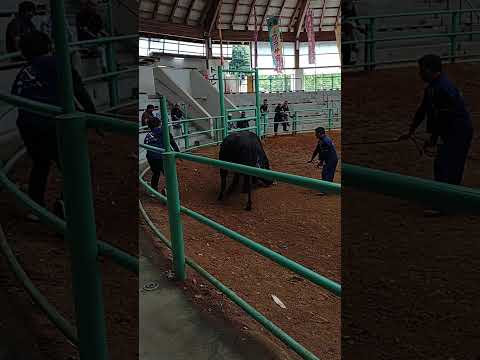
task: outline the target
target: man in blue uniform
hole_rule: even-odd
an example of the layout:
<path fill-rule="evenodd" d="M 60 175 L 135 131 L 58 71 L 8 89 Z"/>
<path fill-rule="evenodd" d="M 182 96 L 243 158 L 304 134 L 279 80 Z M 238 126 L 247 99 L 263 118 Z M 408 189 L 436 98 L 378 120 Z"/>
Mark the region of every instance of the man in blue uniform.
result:
<path fill-rule="evenodd" d="M 333 182 L 337 165 L 338 163 L 338 158 L 334 143 L 331 138 L 327 136 L 323 127 L 319 127 L 315 129 L 315 134 L 318 140 L 318 143 L 311 158 L 307 163 L 311 163 L 318 155 L 319 162 L 319 166 L 323 166 L 322 173 L 322 180 L 324 181 Z"/>
<path fill-rule="evenodd" d="M 146 157 L 152 172 L 151 182 L 151 186 L 154 190 L 158 191 L 158 187 L 160 175 L 164 173 L 163 162 L 163 158 L 161 153 L 151 150 L 147 150 Z M 160 119 L 156 118 L 148 123 L 150 131 L 145 137 L 144 144 L 157 148 L 164 149 L 163 137 L 162 133 L 163 131 Z M 174 151 L 179 152 L 179 148 L 170 132 L 170 144 Z M 161 193 L 166 197 L 166 192 L 164 188 Z"/>
<path fill-rule="evenodd" d="M 419 60 L 420 76 L 428 84 L 424 92 L 423 100 L 415 115 L 407 137 L 411 137 L 426 117 L 427 121 L 427 132 L 431 135 L 429 140 L 425 143 L 425 147 L 434 147 L 440 137 L 443 144 L 438 146 L 438 152 L 434 164 L 434 180 L 457 185 L 461 185 L 465 164 L 472 140 L 473 134 L 473 127 L 470 115 L 459 91 L 442 71 L 441 59 L 435 55 L 426 55 Z"/>
<path fill-rule="evenodd" d="M 18 73 L 11 90 L 12 94 L 48 104 L 59 106 L 59 96 L 57 88 L 57 67 L 56 58 L 50 55 L 51 49 L 51 42 L 48 36 L 41 32 L 36 31 L 24 35 L 20 42 L 20 48 L 23 56 L 27 59 L 27 63 Z M 20 134 L 33 163 L 30 175 L 28 192 L 31 199 L 40 205 L 45 207 L 45 193 L 52 160 L 60 167 L 57 144 L 56 125 L 55 120 L 19 108 L 17 124 Z M 74 91 L 76 98 L 86 112 L 95 113 L 95 107 L 77 72 L 73 70 Z M 28 218 L 34 221 L 38 219 L 33 215 L 29 213 Z M 58 211 L 59 201 L 55 204 L 56 212 L 61 215 Z"/>
<path fill-rule="evenodd" d="M 426 55 L 418 61 L 421 78 L 428 84 L 424 92 L 423 100 L 415 115 L 408 134 L 402 138 L 411 137 L 422 122 L 427 117 L 427 132 L 431 135 L 424 148 L 436 146 L 439 137 L 443 143 L 438 146 L 437 156 L 434 161 L 434 180 L 456 185 L 461 185 L 465 164 L 473 137 L 473 126 L 469 112 L 459 91 L 442 71 L 442 63 L 440 57 L 433 55 Z M 440 215 L 439 211 L 426 211 L 426 215 Z"/>

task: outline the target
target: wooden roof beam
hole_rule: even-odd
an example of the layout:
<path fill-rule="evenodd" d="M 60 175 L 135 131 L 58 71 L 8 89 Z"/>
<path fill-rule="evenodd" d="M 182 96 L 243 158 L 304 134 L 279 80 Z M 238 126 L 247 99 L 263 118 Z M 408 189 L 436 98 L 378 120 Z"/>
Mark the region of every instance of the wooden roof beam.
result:
<path fill-rule="evenodd" d="M 184 20 L 184 23 L 187 24 L 187 22 L 190 16 L 194 5 L 196 1 L 197 0 L 192 0 L 188 8 L 186 16 Z"/>
<path fill-rule="evenodd" d="M 256 0 L 252 0 L 252 5 L 251 3 L 250 9 L 247 20 L 245 26 L 248 31 L 248 28 L 249 22 L 253 12 L 254 7 L 256 6 Z"/>
<path fill-rule="evenodd" d="M 160 4 L 160 0 L 157 0 L 155 3 L 154 8 L 152 14 L 152 19 L 155 19 L 157 17 L 158 11 Z"/>
<path fill-rule="evenodd" d="M 296 29 L 295 34 L 296 32 L 296 37 L 298 40 L 303 25 L 307 9 L 310 2 L 310 0 L 303 0 L 302 6 L 300 9 L 298 21 L 296 25 Z"/>
<path fill-rule="evenodd" d="M 272 0 L 268 0 L 267 5 L 266 3 L 265 11 L 263 15 L 262 20 L 260 24 L 260 28 L 263 29 L 263 25 L 266 18 L 267 12 L 268 12 L 271 1 Z"/>
<path fill-rule="evenodd" d="M 213 17 L 210 22 L 208 26 L 208 34 L 209 36 L 212 32 L 217 22 L 217 19 L 218 17 L 222 6 L 223 0 L 219 0 L 217 3 Z"/>
<path fill-rule="evenodd" d="M 324 0 L 323 3 L 323 4 L 322 12 L 320 20 L 319 29 L 321 32 L 322 28 L 323 22 L 325 15 L 326 8 L 326 4 L 327 0 Z"/>
<path fill-rule="evenodd" d="M 169 21 L 172 22 L 174 14 L 177 8 L 179 1 L 180 0 L 176 0 L 173 7 L 172 8 L 172 9 L 169 16 Z"/>
<path fill-rule="evenodd" d="M 235 16 L 240 0 L 236 0 L 234 10 L 232 16 L 232 20 L 231 24 L 230 26 L 232 30 L 233 28 L 233 27 L 235 20 Z"/>
<path fill-rule="evenodd" d="M 299 9 L 301 5 L 301 1 L 298 1 L 294 11 L 292 14 L 288 27 L 290 32 L 295 20 L 295 16 Z"/>

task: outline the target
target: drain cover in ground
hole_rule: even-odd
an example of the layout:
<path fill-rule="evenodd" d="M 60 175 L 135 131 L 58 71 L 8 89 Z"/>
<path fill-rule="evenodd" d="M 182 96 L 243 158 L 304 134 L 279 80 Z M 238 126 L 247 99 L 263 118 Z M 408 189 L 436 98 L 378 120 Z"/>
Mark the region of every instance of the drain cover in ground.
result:
<path fill-rule="evenodd" d="M 157 289 L 159 287 L 159 283 L 155 281 L 151 281 L 153 282 L 149 282 L 143 286 L 143 290 L 147 291 L 151 291 Z"/>

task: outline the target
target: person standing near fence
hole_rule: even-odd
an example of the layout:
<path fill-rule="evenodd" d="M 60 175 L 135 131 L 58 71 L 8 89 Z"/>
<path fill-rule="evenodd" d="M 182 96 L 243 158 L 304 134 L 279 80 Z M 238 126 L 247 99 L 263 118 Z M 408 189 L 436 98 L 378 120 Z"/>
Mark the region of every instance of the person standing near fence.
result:
<path fill-rule="evenodd" d="M 22 55 L 27 59 L 27 63 L 19 72 L 13 84 L 11 94 L 47 104 L 59 106 L 59 96 L 57 86 L 57 59 L 50 54 L 52 49 L 50 38 L 46 34 L 37 31 L 28 33 L 21 38 L 20 45 Z M 52 160 L 61 169 L 57 144 L 56 125 L 56 120 L 21 109 L 18 112 L 17 126 L 28 153 L 33 163 L 30 174 L 28 192 L 31 199 L 41 206 L 45 207 L 45 195 L 48 177 Z M 95 113 L 96 109 L 76 70 L 72 68 L 73 86 L 76 99 L 86 112 Z M 60 198 L 55 205 L 55 213 L 59 216 L 63 216 L 63 203 Z M 27 219 L 34 221 L 39 220 L 34 214 L 28 214 Z"/>
<path fill-rule="evenodd" d="M 183 134 L 182 129 L 182 125 L 181 120 L 185 117 L 178 103 L 176 103 L 172 109 L 171 112 L 171 119 L 173 128 L 176 130 L 177 134 L 181 135 Z"/>
<path fill-rule="evenodd" d="M 163 162 L 163 157 L 161 153 L 153 150 L 147 149 L 146 157 L 152 172 L 151 183 L 151 187 L 156 191 L 158 191 L 159 180 L 161 175 L 164 173 Z M 149 121 L 148 126 L 150 130 L 145 137 L 144 144 L 161 149 L 165 149 L 163 141 L 163 135 L 162 123 L 159 118 L 155 118 Z M 170 144 L 174 151 L 179 152 L 179 148 L 170 132 Z M 161 192 L 162 195 L 166 196 L 166 191 L 164 188 Z"/>
<path fill-rule="evenodd" d="M 431 137 L 424 144 L 424 149 L 436 146 L 439 138 L 443 141 L 438 147 L 437 155 L 434 161 L 434 180 L 455 185 L 461 185 L 465 165 L 473 137 L 473 126 L 470 114 L 466 107 L 464 100 L 459 91 L 442 70 L 442 62 L 440 57 L 436 55 L 426 55 L 418 60 L 420 76 L 424 82 L 428 84 L 424 91 L 423 101 L 417 110 L 408 133 L 400 138 L 404 139 L 412 137 L 422 122 L 427 118 L 426 128 Z M 437 210 L 426 210 L 425 215 L 441 215 Z"/>
<path fill-rule="evenodd" d="M 12 21 L 7 25 L 6 36 L 6 49 L 7 53 L 10 53 L 20 51 L 20 40 L 25 34 L 30 33 L 36 31 L 36 28 L 32 20 L 35 15 L 36 11 L 36 7 L 34 3 L 29 1 L 23 1 L 18 6 L 18 13 Z"/>
<path fill-rule="evenodd" d="M 154 111 L 155 107 L 153 106 L 155 105 L 149 104 L 146 108 L 142 115 L 141 122 L 142 126 L 149 126 L 149 122 L 154 122 L 159 119 L 155 116 Z"/>
<path fill-rule="evenodd" d="M 238 120 L 236 123 L 236 128 L 241 129 L 245 129 L 249 127 L 249 120 Z M 240 119 L 242 119 L 246 118 L 246 114 L 245 111 L 242 111 L 240 117 Z"/>
<path fill-rule="evenodd" d="M 325 128 L 321 127 L 315 128 L 315 135 L 318 140 L 317 145 L 313 153 L 311 159 L 307 162 L 311 164 L 318 155 L 319 165 L 317 166 L 322 167 L 322 180 L 324 181 L 333 182 L 338 162 L 338 157 L 335 146 L 332 139 L 326 135 Z M 319 194 L 324 195 L 324 192 Z"/>

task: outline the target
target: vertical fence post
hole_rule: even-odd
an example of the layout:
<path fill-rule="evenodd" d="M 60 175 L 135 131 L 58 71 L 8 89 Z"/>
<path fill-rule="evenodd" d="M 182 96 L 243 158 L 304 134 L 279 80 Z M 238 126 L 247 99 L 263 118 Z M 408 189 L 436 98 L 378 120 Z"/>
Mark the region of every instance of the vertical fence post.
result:
<path fill-rule="evenodd" d="M 113 42 L 108 42 L 106 45 L 106 49 L 107 71 L 112 72 L 117 71 L 116 55 Z M 119 101 L 118 84 L 118 79 L 115 75 L 114 77 L 109 78 L 109 87 L 110 105 L 114 106 L 118 105 Z M 106 29 L 110 36 L 113 36 L 114 31 L 113 22 L 113 12 L 111 0 L 107 0 Z"/>
<path fill-rule="evenodd" d="M 456 44 L 456 35 L 450 35 L 450 60 L 453 64 L 455 62 Z M 450 32 L 452 33 L 456 33 L 457 29 L 457 18 L 458 14 L 457 11 L 452 11 L 451 25 L 451 29 Z"/>
<path fill-rule="evenodd" d="M 184 121 L 182 125 L 183 127 L 184 139 L 185 149 L 186 151 L 189 147 L 189 122 Z"/>
<path fill-rule="evenodd" d="M 80 360 L 107 360 L 108 356 L 103 302 L 102 287 L 97 259 L 98 249 L 91 183 L 87 133 L 85 118 L 77 116 L 75 106 L 71 62 L 66 34 L 65 12 L 64 1 L 51 0 L 51 5 L 55 43 L 55 52 L 57 59 L 57 83 L 61 104 L 65 114 L 57 120 L 57 130 L 59 141 L 59 154 L 62 161 L 64 184 L 64 194 L 66 217 L 66 231 L 65 236 L 70 248 L 73 291 L 77 332 L 78 331 Z"/>
<path fill-rule="evenodd" d="M 256 128 L 256 132 L 259 137 L 261 136 L 260 112 L 260 98 L 259 77 L 259 73 L 258 68 L 255 68 L 255 74 L 254 72 L 255 78 L 255 102 L 256 108 L 255 112 L 256 116 L 255 122 Z"/>
<path fill-rule="evenodd" d="M 165 172 L 167 192 L 167 202 L 172 248 L 174 274 L 176 279 L 182 281 L 186 279 L 185 264 L 185 256 L 183 230 L 181 218 L 179 194 L 175 154 L 171 151 L 170 140 L 170 132 L 168 118 L 166 98 L 162 96 L 161 101 L 162 127 L 163 143 L 166 151 L 163 155 L 163 160 Z"/>
<path fill-rule="evenodd" d="M 330 108 L 328 110 L 328 126 L 329 132 L 332 128 L 333 116 L 333 110 L 334 109 Z"/>
<path fill-rule="evenodd" d="M 369 32 L 369 38 L 370 42 L 369 45 L 369 52 L 370 50 L 369 60 L 371 64 L 369 68 L 372 72 L 375 68 L 375 64 L 376 58 L 375 54 L 376 50 L 376 42 L 374 41 L 375 35 L 376 25 L 375 20 L 376 20 L 373 16 L 371 19 L 370 17 Z"/>
<path fill-rule="evenodd" d="M 364 70 L 367 71 L 369 70 L 369 54 L 370 56 L 369 47 L 369 24 L 365 24 L 365 28 L 364 45 Z"/>
<path fill-rule="evenodd" d="M 215 132 L 215 140 L 220 141 L 222 137 L 225 137 L 228 132 L 228 127 L 224 126 L 227 124 L 227 119 L 225 109 L 224 81 L 224 77 L 222 65 L 218 66 L 219 90 L 219 100 L 220 108 L 219 115 L 221 116 L 220 121 L 217 118 L 214 122 Z M 223 124 L 223 130 L 219 133 L 219 124 Z"/>
<path fill-rule="evenodd" d="M 268 112 L 265 112 L 263 115 L 263 133 L 264 137 L 267 136 L 268 122 Z"/>
<path fill-rule="evenodd" d="M 293 124 L 292 129 L 292 133 L 295 135 L 297 132 L 298 114 L 297 111 L 295 111 L 294 116 Z"/>

